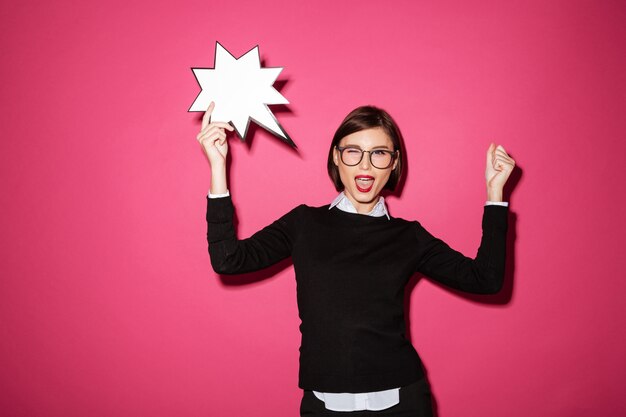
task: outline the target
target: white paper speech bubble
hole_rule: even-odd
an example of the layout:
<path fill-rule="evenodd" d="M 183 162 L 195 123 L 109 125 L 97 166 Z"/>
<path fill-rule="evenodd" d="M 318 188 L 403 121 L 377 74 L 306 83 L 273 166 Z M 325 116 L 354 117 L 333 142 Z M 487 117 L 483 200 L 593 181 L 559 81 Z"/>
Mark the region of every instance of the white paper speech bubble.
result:
<path fill-rule="evenodd" d="M 261 68 L 258 45 L 237 59 L 224 48 L 220 43 L 216 41 L 214 68 L 191 68 L 201 88 L 200 92 L 188 111 L 192 112 L 196 111 L 201 112 L 206 111 L 211 101 L 215 101 L 215 107 L 211 116 L 212 121 L 230 122 L 241 139 L 245 141 L 250 119 L 295 148 L 295 144 L 280 125 L 268 106 L 274 104 L 289 104 L 288 100 L 274 88 L 273 84 L 283 68 Z"/>

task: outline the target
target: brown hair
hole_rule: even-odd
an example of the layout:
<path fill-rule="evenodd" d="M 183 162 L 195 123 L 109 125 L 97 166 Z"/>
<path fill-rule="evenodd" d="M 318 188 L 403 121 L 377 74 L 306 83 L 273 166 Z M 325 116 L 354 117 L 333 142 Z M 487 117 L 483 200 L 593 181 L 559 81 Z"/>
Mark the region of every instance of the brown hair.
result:
<path fill-rule="evenodd" d="M 372 106 L 362 106 L 355 109 L 346 116 L 336 131 L 332 140 L 328 156 L 327 167 L 328 173 L 337 191 L 342 191 L 344 187 L 339 175 L 338 167 L 334 164 L 333 155 L 334 149 L 343 138 L 353 133 L 372 128 L 381 128 L 393 142 L 394 151 L 398 151 L 398 159 L 396 167 L 391 173 L 389 178 L 383 189 L 394 190 L 401 177 L 403 165 L 403 139 L 397 124 L 385 110 Z"/>

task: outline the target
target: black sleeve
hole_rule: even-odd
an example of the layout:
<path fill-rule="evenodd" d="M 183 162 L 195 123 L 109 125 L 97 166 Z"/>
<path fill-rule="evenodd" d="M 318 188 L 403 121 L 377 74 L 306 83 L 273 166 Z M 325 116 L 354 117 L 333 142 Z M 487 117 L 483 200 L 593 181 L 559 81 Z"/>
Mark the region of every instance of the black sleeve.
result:
<path fill-rule="evenodd" d="M 230 196 L 218 198 L 207 198 L 207 211 L 206 215 L 208 248 L 212 266 L 215 272 L 222 274 L 235 274 L 254 271 L 267 267 L 291 255 L 296 226 L 298 208 L 294 209 L 282 217 L 246 239 L 238 240 L 236 234 L 233 223 L 234 208 Z"/>
<path fill-rule="evenodd" d="M 480 245 L 475 259 L 471 259 L 452 249 L 444 242 L 434 237 L 418 223 L 417 236 L 421 254 L 416 270 L 421 273 L 443 284 L 462 291 L 479 294 L 495 294 L 501 289 L 504 277 L 506 250 L 506 239 L 508 207 L 493 205 L 485 205 L 482 220 L 482 236 Z"/>

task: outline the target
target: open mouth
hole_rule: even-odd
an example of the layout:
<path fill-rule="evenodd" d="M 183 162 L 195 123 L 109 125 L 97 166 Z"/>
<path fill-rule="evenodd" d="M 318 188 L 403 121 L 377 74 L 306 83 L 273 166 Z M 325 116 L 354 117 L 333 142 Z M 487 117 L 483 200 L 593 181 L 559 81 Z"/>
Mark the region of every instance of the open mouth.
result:
<path fill-rule="evenodd" d="M 372 188 L 374 184 L 374 177 L 365 175 L 360 175 L 355 177 L 355 181 L 356 187 L 359 191 L 364 193 L 369 192 Z"/>

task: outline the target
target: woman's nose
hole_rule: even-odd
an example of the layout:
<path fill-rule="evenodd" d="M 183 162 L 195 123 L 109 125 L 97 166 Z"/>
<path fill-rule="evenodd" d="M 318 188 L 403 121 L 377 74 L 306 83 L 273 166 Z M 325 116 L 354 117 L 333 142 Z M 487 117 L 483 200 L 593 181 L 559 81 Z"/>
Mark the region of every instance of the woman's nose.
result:
<path fill-rule="evenodd" d="M 359 164 L 359 168 L 366 170 L 370 169 L 371 165 L 370 160 L 370 156 L 369 152 L 365 151 L 364 151 L 362 155 L 362 158 L 360 163 Z"/>

